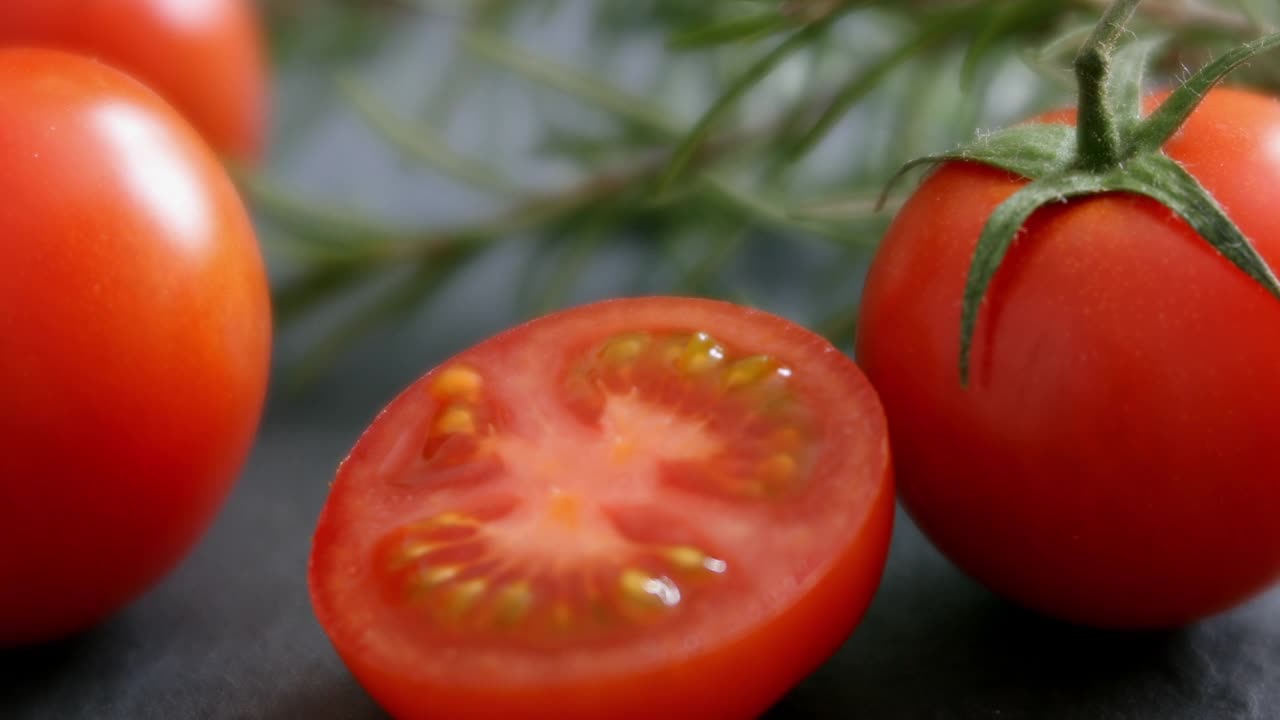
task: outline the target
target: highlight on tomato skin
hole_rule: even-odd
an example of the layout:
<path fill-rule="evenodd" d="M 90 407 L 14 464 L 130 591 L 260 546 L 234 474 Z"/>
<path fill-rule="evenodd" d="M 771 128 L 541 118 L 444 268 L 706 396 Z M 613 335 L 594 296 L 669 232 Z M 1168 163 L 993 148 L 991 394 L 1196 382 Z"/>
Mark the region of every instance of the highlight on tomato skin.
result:
<path fill-rule="evenodd" d="M 268 107 L 268 72 L 261 22 L 253 0 L 3 0 L 0 16 L 0 46 L 37 46 L 59 49 L 99 59 L 142 80 L 172 103 L 221 155 L 242 162 L 256 162 L 264 152 Z"/>
<path fill-rule="evenodd" d="M 398 396 L 372 423 L 340 468 L 313 539 L 309 579 L 315 613 L 344 662 L 375 699 L 396 718 L 749 718 L 762 713 L 841 646 L 862 617 L 881 579 L 893 521 L 893 485 L 884 418 L 876 394 L 853 362 L 823 339 L 779 317 L 722 302 L 680 298 L 640 298 L 600 302 L 546 316 L 479 343 L 432 370 Z"/>

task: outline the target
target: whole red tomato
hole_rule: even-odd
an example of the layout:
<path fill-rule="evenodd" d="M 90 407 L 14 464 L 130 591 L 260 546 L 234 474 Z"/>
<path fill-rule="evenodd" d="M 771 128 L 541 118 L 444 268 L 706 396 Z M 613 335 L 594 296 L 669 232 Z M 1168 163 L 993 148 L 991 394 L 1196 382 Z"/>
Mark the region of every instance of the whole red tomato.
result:
<path fill-rule="evenodd" d="M 974 336 L 971 385 L 962 387 L 957 370 L 962 294 L 978 236 L 993 209 L 1025 184 L 1025 180 L 976 164 L 948 163 L 927 179 L 898 215 L 870 269 L 861 313 L 857 357 L 886 404 L 902 500 L 922 529 L 958 565 L 998 592 L 1022 604 L 1068 620 L 1108 627 L 1174 626 L 1232 606 L 1268 586 L 1280 573 L 1280 304 L 1166 208 L 1146 198 L 1113 193 L 1038 210 L 1019 236 L 985 297 Z M 1165 149 L 1213 194 L 1273 268 L 1280 268 L 1280 218 L 1274 193 L 1280 186 L 1280 102 L 1242 91 L 1214 90 Z"/>
<path fill-rule="evenodd" d="M 884 567 L 893 517 L 892 481 L 883 415 L 873 390 L 850 360 L 821 338 L 780 318 L 726 303 L 682 298 L 639 298 L 596 303 L 541 318 L 468 349 L 410 386 L 375 420 L 338 473 L 314 539 L 309 582 L 317 616 L 351 671 L 383 706 L 400 719 L 459 718 L 755 718 L 840 646 L 866 610 Z"/>
<path fill-rule="evenodd" d="M 254 434 L 265 392 L 270 340 L 269 301 L 261 258 L 248 217 L 218 158 L 170 106 L 145 86 L 100 62 L 48 50 L 0 50 L 0 290 L 0 617 L 0 646 L 47 640 L 87 627 L 126 603 L 177 563 L 205 529 L 238 474 Z"/>
<path fill-rule="evenodd" d="M 239 160 L 254 160 L 261 154 L 264 142 L 266 103 L 266 70 L 258 17 L 251 0 L 4 0 L 0 13 L 0 45 L 36 45 L 59 48 L 97 58 L 114 65 L 145 82 L 176 106 L 219 152 Z"/>

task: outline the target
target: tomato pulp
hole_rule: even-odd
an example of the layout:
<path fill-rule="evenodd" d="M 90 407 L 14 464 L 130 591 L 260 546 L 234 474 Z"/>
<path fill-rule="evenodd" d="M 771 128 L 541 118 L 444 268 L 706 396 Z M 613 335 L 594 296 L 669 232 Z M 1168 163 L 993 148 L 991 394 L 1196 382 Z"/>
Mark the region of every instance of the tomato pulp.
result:
<path fill-rule="evenodd" d="M 962 293 L 977 239 L 992 210 L 1026 182 L 985 166 L 949 162 L 925 181 L 896 218 L 871 267 L 862 306 L 857 356 L 886 406 L 903 504 L 936 545 L 962 568 L 1001 594 L 1047 614 L 1094 626 L 1133 628 L 1180 625 L 1241 602 L 1280 577 L 1280 422 L 1280 302 L 1219 254 L 1168 209 L 1146 198 L 1117 193 L 1054 205 L 1034 214 L 996 274 L 980 312 L 973 348 L 971 386 L 962 388 L 957 368 Z M 1280 102 L 1245 91 L 1214 90 L 1165 149 L 1211 192 L 1273 268 L 1280 268 L 1280 215 L 1275 209 L 1274 189 L 1280 186 Z M 1054 114 L 1049 121 L 1071 122 L 1071 114 Z"/>
<path fill-rule="evenodd" d="M 177 563 L 206 527 L 236 477 L 253 437 L 265 393 L 270 342 L 270 311 L 265 275 L 249 218 L 219 161 L 191 127 L 161 98 L 135 80 L 96 61 L 52 51 L 0 49 L 0 274 L 0 646 L 48 640 L 87 627 L 126 603 Z"/>
<path fill-rule="evenodd" d="M 4 0 L 0 16 L 0 45 L 34 45 L 56 48 L 100 59 L 142 80 L 174 104 L 220 153 L 244 162 L 257 159 L 263 151 L 267 102 L 266 63 L 257 13 L 251 0 Z"/>
<path fill-rule="evenodd" d="M 316 613 L 347 665 L 373 696 L 398 718 L 528 718 L 750 717 L 761 712 L 839 647 L 864 612 L 881 577 L 892 524 L 893 492 L 883 417 L 876 396 L 852 362 L 816 335 L 777 317 L 720 302 L 671 297 L 605 301 L 542 318 L 476 345 L 432 371 L 406 390 L 376 419 L 339 470 L 315 537 L 309 577 Z"/>

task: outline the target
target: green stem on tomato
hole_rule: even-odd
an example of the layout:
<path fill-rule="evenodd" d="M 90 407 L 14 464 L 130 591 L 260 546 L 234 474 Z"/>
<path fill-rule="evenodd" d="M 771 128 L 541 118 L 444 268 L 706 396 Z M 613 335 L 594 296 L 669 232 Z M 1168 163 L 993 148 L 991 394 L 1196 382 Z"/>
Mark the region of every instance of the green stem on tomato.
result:
<path fill-rule="evenodd" d="M 1136 128 L 1130 140 L 1130 147 L 1127 151 L 1127 156 L 1156 151 L 1178 131 L 1205 96 L 1220 80 L 1233 70 L 1258 54 L 1280 47 L 1280 33 L 1275 33 L 1255 40 L 1223 54 L 1174 90 L 1162 105 L 1158 108 Z"/>
<path fill-rule="evenodd" d="M 1082 170 L 1100 172 L 1112 168 L 1120 161 L 1121 140 L 1117 124 L 1108 98 L 1113 56 L 1125 26 L 1135 12 L 1141 0 L 1117 0 L 1108 9 L 1076 57 L 1074 67 L 1079 87 L 1079 104 L 1077 164 Z"/>
<path fill-rule="evenodd" d="M 979 139 L 951 152 L 927 157 L 905 166 L 954 160 L 984 163 L 1020 175 L 1030 182 L 992 211 L 976 243 L 962 299 L 959 363 L 961 385 L 969 384 L 972 351 L 980 308 L 996 272 L 1026 221 L 1041 207 L 1079 197 L 1120 192 L 1152 197 L 1190 225 L 1213 249 L 1280 300 L 1280 278 L 1208 191 L 1187 170 L 1163 154 L 1162 145 L 1185 122 L 1203 97 L 1232 70 L 1261 52 L 1280 47 L 1280 34 L 1263 37 L 1230 51 L 1188 78 L 1152 113 L 1143 119 L 1141 112 L 1143 64 L 1159 39 L 1138 40 L 1122 47 L 1119 42 L 1142 0 L 1113 0 L 1075 59 L 1075 69 L 1079 86 L 1079 111 L 1076 129 L 1056 124 L 1020 125 Z"/>

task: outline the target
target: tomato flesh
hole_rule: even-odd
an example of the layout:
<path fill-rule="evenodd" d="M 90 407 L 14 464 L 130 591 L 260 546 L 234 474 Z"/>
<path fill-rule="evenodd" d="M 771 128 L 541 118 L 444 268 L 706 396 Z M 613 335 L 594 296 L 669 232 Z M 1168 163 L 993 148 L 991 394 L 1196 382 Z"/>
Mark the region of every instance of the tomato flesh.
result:
<path fill-rule="evenodd" d="M 398 398 L 363 437 L 339 474 L 316 536 L 310 580 L 317 613 L 346 662 L 376 698 L 399 717 L 482 717 L 499 711 L 521 717 L 640 716 L 658 704 L 676 715 L 710 712 L 722 718 L 758 714 L 840 645 L 865 609 L 883 567 L 892 515 L 892 493 L 884 428 L 875 396 L 853 364 L 820 339 L 780 319 L 717 302 L 659 298 L 608 302 L 550 316 L 481 344 L 432 371 Z M 760 677 L 758 685 L 726 692 L 711 686 L 740 674 Z M 826 607 L 822 615 L 799 614 L 805 606 Z M 765 654 L 741 655 L 732 650 L 749 646 Z"/>

